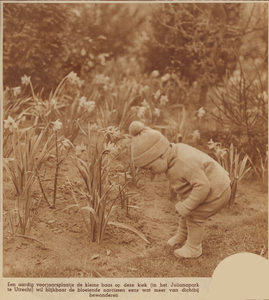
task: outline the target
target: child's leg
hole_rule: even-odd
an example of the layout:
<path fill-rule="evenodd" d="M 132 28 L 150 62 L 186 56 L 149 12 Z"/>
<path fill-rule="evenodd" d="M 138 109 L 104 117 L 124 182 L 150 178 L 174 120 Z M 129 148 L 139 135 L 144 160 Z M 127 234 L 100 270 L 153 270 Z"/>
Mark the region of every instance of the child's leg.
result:
<path fill-rule="evenodd" d="M 194 216 L 189 216 L 187 219 L 187 225 L 188 235 L 187 240 L 184 246 L 181 248 L 174 251 L 174 255 L 177 257 L 192 258 L 199 257 L 202 253 L 202 241 L 205 230 L 205 221 L 207 220 L 195 220 Z"/>
<path fill-rule="evenodd" d="M 185 243 L 185 242 L 187 238 L 187 228 L 186 219 L 182 217 L 180 217 L 179 220 L 179 224 L 177 232 L 175 236 L 169 239 L 167 243 L 169 246 L 173 246 L 177 244 L 181 244 Z"/>
<path fill-rule="evenodd" d="M 199 257 L 202 253 L 202 241 L 205 230 L 205 226 L 206 220 L 210 217 L 214 215 L 225 206 L 228 202 L 230 197 L 231 191 L 230 186 L 217 200 L 211 203 L 204 204 L 200 206 L 190 214 L 187 218 L 188 238 L 184 246 L 180 249 L 174 251 L 174 255 L 177 257 L 192 258 Z"/>

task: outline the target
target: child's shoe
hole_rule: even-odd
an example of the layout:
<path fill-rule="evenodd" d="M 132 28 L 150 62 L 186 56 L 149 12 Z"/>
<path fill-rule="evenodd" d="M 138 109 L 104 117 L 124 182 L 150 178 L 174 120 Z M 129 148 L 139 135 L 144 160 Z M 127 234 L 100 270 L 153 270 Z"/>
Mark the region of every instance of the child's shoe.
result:
<path fill-rule="evenodd" d="M 201 244 L 198 246 L 193 246 L 186 242 L 186 244 L 181 248 L 174 251 L 174 255 L 178 258 L 196 258 L 202 255 L 202 248 Z"/>
<path fill-rule="evenodd" d="M 204 225 L 197 226 L 197 225 L 191 223 L 188 218 L 188 237 L 187 241 L 183 247 L 174 251 L 174 255 L 178 258 L 194 258 L 198 257 L 202 255 L 202 241 L 204 233 L 205 227 Z"/>
<path fill-rule="evenodd" d="M 186 219 L 181 217 L 179 220 L 179 226 L 176 235 L 168 240 L 167 243 L 168 245 L 172 247 L 176 245 L 177 244 L 182 244 L 186 242 L 187 238 L 187 230 Z"/>
<path fill-rule="evenodd" d="M 179 245 L 184 243 L 184 241 L 185 243 L 187 238 L 183 236 L 181 236 L 178 232 L 174 237 L 170 238 L 167 242 L 168 245 L 172 247 L 176 245 L 176 244 L 180 244 Z"/>

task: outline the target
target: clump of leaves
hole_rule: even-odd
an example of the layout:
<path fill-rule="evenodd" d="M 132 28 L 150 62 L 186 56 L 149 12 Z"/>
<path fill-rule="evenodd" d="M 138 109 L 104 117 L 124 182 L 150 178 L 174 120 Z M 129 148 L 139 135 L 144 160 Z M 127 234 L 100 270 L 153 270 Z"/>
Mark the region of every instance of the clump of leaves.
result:
<path fill-rule="evenodd" d="M 237 149 L 231 144 L 229 148 L 222 148 L 221 143 L 217 142 L 216 143 L 211 139 L 208 143 L 209 149 L 214 149 L 214 153 L 220 165 L 228 172 L 231 179 L 231 196 L 229 202 L 229 207 L 233 207 L 236 194 L 237 186 L 245 175 L 251 168 L 251 167 L 246 168 L 248 157 L 246 154 L 241 160 L 240 157 L 240 153 L 237 153 Z"/>
<path fill-rule="evenodd" d="M 48 159 L 51 154 L 52 149 L 48 147 L 49 139 L 41 149 L 41 142 L 44 135 L 44 130 L 42 130 L 40 134 L 36 135 L 35 132 L 35 127 L 31 127 L 26 129 L 19 129 L 14 121 L 10 121 L 10 128 L 12 128 L 12 139 L 13 157 L 3 159 L 3 165 L 12 181 L 16 190 L 17 196 L 14 210 L 13 211 L 17 217 L 12 218 L 11 222 L 12 224 L 12 230 L 14 234 L 19 230 L 21 235 L 29 235 L 34 221 L 37 215 L 41 200 L 35 201 L 31 193 L 36 180 L 36 170 L 40 170 L 45 161 Z"/>
<path fill-rule="evenodd" d="M 76 156 L 72 156 L 72 159 L 80 174 L 86 186 L 86 191 L 78 190 L 79 193 L 86 203 L 86 205 L 81 205 L 73 189 L 71 188 L 72 195 L 75 202 L 75 204 L 67 207 L 66 210 L 74 207 L 78 208 L 80 213 L 87 228 L 91 242 L 97 241 L 99 243 L 103 238 L 108 225 L 112 225 L 133 231 L 143 239 L 148 242 L 144 235 L 134 228 L 132 226 L 116 222 L 112 222 L 110 219 L 116 207 L 115 202 L 122 197 L 122 193 L 124 189 L 129 183 L 131 179 L 126 182 L 123 187 L 120 188 L 117 196 L 113 199 L 109 199 L 109 191 L 116 188 L 115 184 L 109 184 L 110 164 L 113 159 L 112 153 L 117 151 L 116 147 L 113 143 L 104 144 L 100 151 L 97 146 L 98 138 L 93 148 L 91 144 L 90 125 L 88 124 L 87 145 L 82 144 L 81 146 L 76 146 Z M 78 156 L 83 153 L 87 156 L 86 160 L 78 157 Z"/>

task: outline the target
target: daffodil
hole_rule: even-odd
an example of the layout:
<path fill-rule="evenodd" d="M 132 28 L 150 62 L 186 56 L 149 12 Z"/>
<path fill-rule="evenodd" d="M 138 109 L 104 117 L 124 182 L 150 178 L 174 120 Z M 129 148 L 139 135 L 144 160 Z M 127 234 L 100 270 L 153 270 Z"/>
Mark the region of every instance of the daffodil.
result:
<path fill-rule="evenodd" d="M 18 94 L 19 95 L 21 92 L 21 87 L 19 86 L 14 88 L 13 89 L 13 93 L 16 98 Z"/>
<path fill-rule="evenodd" d="M 109 57 L 109 54 L 105 53 L 102 53 L 97 56 L 97 60 L 99 60 L 101 65 L 104 66 L 105 66 L 106 62 L 106 57 Z"/>
<path fill-rule="evenodd" d="M 77 74 L 76 73 L 72 71 L 73 72 L 71 72 L 67 75 L 67 79 L 68 78 L 70 82 L 74 83 L 77 77 Z"/>
<path fill-rule="evenodd" d="M 87 100 L 88 99 L 84 96 L 80 98 L 79 101 L 79 106 L 82 107 L 83 107 Z"/>
<path fill-rule="evenodd" d="M 197 113 L 198 118 L 201 118 L 205 115 L 205 111 L 202 106 L 198 111 L 198 115 Z"/>
<path fill-rule="evenodd" d="M 109 134 L 113 139 L 117 139 L 121 137 L 121 134 L 119 128 L 114 126 L 110 126 L 105 130 L 105 134 Z"/>
<path fill-rule="evenodd" d="M 140 95 L 144 93 L 147 93 L 149 90 L 149 86 L 145 85 L 146 86 L 140 85 L 139 88 L 139 93 Z"/>
<path fill-rule="evenodd" d="M 57 131 L 62 128 L 62 122 L 59 121 L 59 119 L 54 122 L 50 122 L 53 124 L 53 131 Z"/>
<path fill-rule="evenodd" d="M 155 71 L 152 71 L 151 75 L 153 78 L 157 78 L 159 75 L 159 71 L 157 70 L 153 70 Z"/>
<path fill-rule="evenodd" d="M 147 108 L 148 110 L 150 107 L 147 101 L 146 100 L 145 98 L 141 104 L 143 106 Z"/>
<path fill-rule="evenodd" d="M 118 148 L 114 143 L 108 142 L 108 144 L 105 144 L 105 151 L 108 151 L 112 154 L 117 154 L 118 150 Z"/>
<path fill-rule="evenodd" d="M 167 82 L 170 78 L 171 77 L 169 73 L 166 73 L 165 75 L 161 77 L 161 81 L 163 82 Z"/>
<path fill-rule="evenodd" d="M 89 113 L 93 111 L 95 107 L 95 102 L 93 101 L 89 101 L 84 103 L 84 107 Z"/>
<path fill-rule="evenodd" d="M 220 147 L 220 143 L 213 142 L 213 141 L 211 138 L 210 141 L 208 143 L 208 148 L 210 149 L 214 149 L 218 147 Z"/>
<path fill-rule="evenodd" d="M 97 74 L 96 76 L 95 74 L 94 83 L 97 84 L 104 85 L 109 83 L 110 79 L 108 76 L 104 76 L 104 74 Z"/>
<path fill-rule="evenodd" d="M 14 121 L 12 117 L 8 116 L 7 120 L 4 120 L 5 124 L 4 123 L 4 128 L 8 128 L 12 133 L 13 129 L 17 129 L 18 127 L 18 126 L 15 121 Z"/>
<path fill-rule="evenodd" d="M 50 101 L 50 102 L 51 103 L 47 102 L 47 106 L 49 106 L 54 109 L 57 109 L 57 100 L 54 98 L 53 97 Z"/>
<path fill-rule="evenodd" d="M 192 86 L 194 89 L 198 88 L 198 82 L 196 81 L 194 81 L 192 85 Z"/>
<path fill-rule="evenodd" d="M 194 142 L 200 139 L 200 134 L 199 130 L 196 130 L 191 134 L 192 138 L 192 139 Z"/>
<path fill-rule="evenodd" d="M 225 154 L 227 153 L 227 149 L 226 148 L 220 149 L 222 148 L 218 147 L 215 149 L 215 153 L 213 154 L 215 154 L 217 158 L 224 158 Z"/>
<path fill-rule="evenodd" d="M 162 95 L 160 100 L 160 104 L 162 105 L 166 105 L 167 102 L 169 102 L 168 96 L 164 95 Z"/>
<path fill-rule="evenodd" d="M 141 107 L 139 107 L 137 113 L 137 117 L 141 119 L 142 118 L 146 115 L 145 114 L 147 108 L 143 106 Z"/>
<path fill-rule="evenodd" d="M 158 89 L 154 95 L 154 99 L 157 100 L 161 95 L 161 91 L 159 90 Z"/>
<path fill-rule="evenodd" d="M 68 139 L 64 139 L 66 140 L 60 141 L 60 150 L 65 150 L 65 149 L 70 147 L 70 141 Z"/>
<path fill-rule="evenodd" d="M 156 108 L 154 108 L 153 114 L 157 116 L 155 117 L 159 117 L 161 113 L 160 109 Z"/>
<path fill-rule="evenodd" d="M 30 75 L 29 77 L 25 75 L 22 77 L 21 76 L 21 80 L 22 84 L 28 86 L 26 85 L 30 84 L 30 77 L 31 79 Z"/>

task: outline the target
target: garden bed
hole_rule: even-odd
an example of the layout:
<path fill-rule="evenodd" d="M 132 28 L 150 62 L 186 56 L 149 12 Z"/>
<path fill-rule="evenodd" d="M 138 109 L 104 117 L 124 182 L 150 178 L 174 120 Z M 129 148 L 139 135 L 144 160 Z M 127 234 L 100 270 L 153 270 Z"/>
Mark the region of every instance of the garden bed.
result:
<path fill-rule="evenodd" d="M 130 230 L 121 229 L 114 226 L 109 226 L 101 243 L 90 242 L 86 227 L 77 209 L 58 210 L 74 203 L 71 193 L 66 187 L 67 175 L 76 184 L 80 184 L 81 180 L 75 167 L 70 161 L 66 161 L 61 167 L 57 197 L 56 210 L 50 209 L 44 200 L 42 201 L 38 216 L 33 225 L 30 235 L 31 239 L 12 236 L 8 212 L 14 208 L 15 198 L 15 191 L 12 183 L 4 170 L 3 186 L 4 190 L 3 205 L 4 210 L 3 233 L 3 277 L 103 277 L 107 278 L 152 277 L 210 277 L 218 264 L 225 258 L 235 253 L 246 252 L 255 253 L 268 259 L 268 199 L 267 188 L 257 181 L 241 181 L 233 209 L 224 208 L 220 213 L 209 219 L 203 242 L 203 255 L 196 259 L 178 259 L 173 256 L 174 249 L 166 245 L 167 240 L 176 232 L 178 217 L 174 208 L 176 201 L 171 199 L 168 182 L 165 175 L 157 175 L 153 181 L 147 173 L 140 179 L 137 186 L 129 186 L 128 191 L 136 192 L 129 201 L 128 216 L 126 207 L 122 209 L 119 202 L 112 219 L 115 221 L 131 225 L 145 235 L 149 243 L 146 242 Z M 33 194 L 37 199 L 43 196 L 39 189 L 34 189 Z"/>

